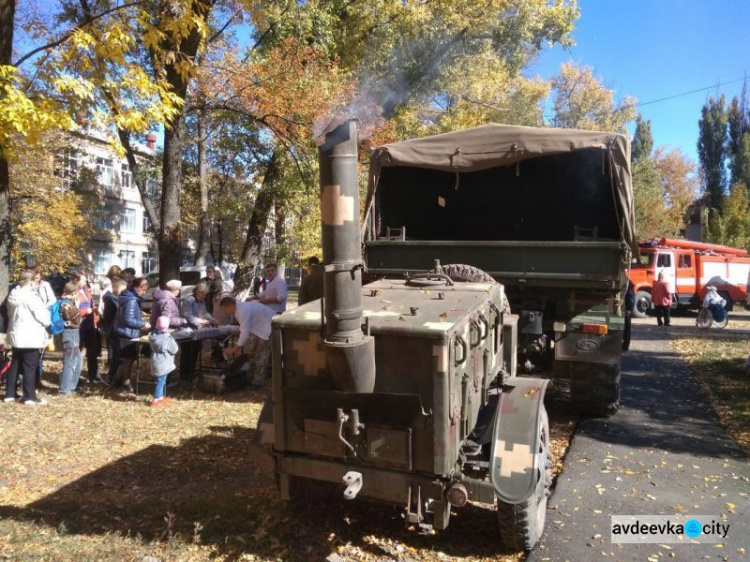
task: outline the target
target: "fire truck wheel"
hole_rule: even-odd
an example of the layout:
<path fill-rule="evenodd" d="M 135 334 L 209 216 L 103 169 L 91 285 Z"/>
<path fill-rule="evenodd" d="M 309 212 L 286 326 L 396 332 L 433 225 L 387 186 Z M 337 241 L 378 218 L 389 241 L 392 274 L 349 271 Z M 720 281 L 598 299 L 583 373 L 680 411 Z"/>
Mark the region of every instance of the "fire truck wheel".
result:
<path fill-rule="evenodd" d="M 633 312 L 633 316 L 637 318 L 642 318 L 646 317 L 648 311 L 651 307 L 652 300 L 651 299 L 651 294 L 646 291 L 638 291 L 635 296 L 635 304 Z"/>
<path fill-rule="evenodd" d="M 499 529 L 502 542 L 508 549 L 529 551 L 536 546 L 542 535 L 545 524 L 548 498 L 552 479 L 551 474 L 549 456 L 549 424 L 546 409 L 542 406 L 540 412 L 540 437 L 537 458 L 538 481 L 533 496 L 526 501 L 519 504 L 507 504 L 498 499 L 498 507 L 497 512 Z"/>
<path fill-rule="evenodd" d="M 593 417 L 608 417 L 616 413 L 619 408 L 620 396 L 620 371 L 619 366 L 610 366 L 601 364 L 572 362 L 570 368 L 570 391 L 573 404 L 582 415 Z"/>
<path fill-rule="evenodd" d="M 723 292 L 719 292 L 719 294 L 726 302 L 725 311 L 730 312 L 733 310 L 734 302 L 730 295 L 726 292 L 722 291 Z"/>

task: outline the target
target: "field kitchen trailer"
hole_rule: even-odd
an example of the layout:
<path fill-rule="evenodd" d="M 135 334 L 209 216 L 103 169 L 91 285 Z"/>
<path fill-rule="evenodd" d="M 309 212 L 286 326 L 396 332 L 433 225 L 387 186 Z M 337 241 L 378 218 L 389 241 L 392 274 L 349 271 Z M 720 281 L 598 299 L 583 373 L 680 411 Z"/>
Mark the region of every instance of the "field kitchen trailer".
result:
<path fill-rule="evenodd" d="M 349 120 L 330 130 L 319 150 L 325 296 L 273 319 L 273 395 L 260 416 L 258 438 L 273 454 L 282 497 L 304 499 L 307 492 L 339 485 L 345 498 L 378 500 L 404 507 L 406 523 L 441 530 L 447 527 L 452 510 L 472 501 L 496 506 L 501 539 L 508 547 L 528 550 L 538 542 L 544 527 L 550 482 L 548 420 L 543 401 L 548 380 L 517 375 L 517 355 L 553 358 L 557 369 L 571 375 L 574 400 L 582 410 L 598 415 L 613 414 L 619 402 L 619 368 L 622 332 L 622 299 L 631 249 L 635 247 L 628 141 L 623 135 L 494 125 L 383 146 L 372 152 L 364 226 L 360 232 L 356 123 Z M 363 274 L 374 281 L 362 286 Z"/>

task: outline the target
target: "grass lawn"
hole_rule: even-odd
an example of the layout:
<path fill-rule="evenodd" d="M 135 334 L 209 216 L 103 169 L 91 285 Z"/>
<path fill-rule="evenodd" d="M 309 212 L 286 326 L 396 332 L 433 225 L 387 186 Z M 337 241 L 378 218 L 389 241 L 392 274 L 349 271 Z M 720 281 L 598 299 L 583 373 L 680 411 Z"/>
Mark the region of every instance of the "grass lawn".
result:
<path fill-rule="evenodd" d="M 323 560 L 334 553 L 346 560 L 435 560 L 462 557 L 466 560 L 520 560 L 521 554 L 505 552 L 499 544 L 494 511 L 472 505 L 454 513 L 449 530 L 438 535 L 421 535 L 404 529 L 399 508 L 336 499 L 328 504 L 287 505 L 278 499 L 273 475 L 261 470 L 263 453 L 251 444 L 265 393 L 250 390 L 216 397 L 185 386 L 170 395 L 175 399 L 169 407 L 150 409 L 148 396 L 125 397 L 105 387 L 85 384 L 81 396 L 63 398 L 56 395 L 60 362 L 49 360 L 45 365 L 48 389 L 40 394 L 50 402 L 42 408 L 0 403 L 0 560 L 130 560 L 148 562 L 163 560 Z M 554 464 L 558 471 L 575 423 L 568 401 L 550 392 Z"/>
<path fill-rule="evenodd" d="M 679 337 L 672 340 L 672 346 L 690 363 L 697 378 L 705 389 L 724 426 L 743 449 L 750 455 L 750 377 L 745 369 L 747 359 L 750 354 L 750 333 L 728 330 L 709 329 L 703 332 L 704 337 Z"/>

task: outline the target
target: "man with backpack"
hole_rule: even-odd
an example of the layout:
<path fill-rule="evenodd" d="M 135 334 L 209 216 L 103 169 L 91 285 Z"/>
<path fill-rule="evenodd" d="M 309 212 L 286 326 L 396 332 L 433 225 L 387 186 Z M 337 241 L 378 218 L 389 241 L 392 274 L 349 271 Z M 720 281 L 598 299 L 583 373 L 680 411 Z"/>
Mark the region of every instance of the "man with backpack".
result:
<path fill-rule="evenodd" d="M 60 320 L 64 323 L 62 335 L 63 347 L 63 362 L 59 392 L 60 396 L 75 395 L 83 364 L 83 357 L 80 347 L 80 313 L 75 303 L 79 289 L 77 283 L 69 282 L 65 286 L 62 298 L 58 307 Z M 53 325 L 57 319 L 53 313 Z"/>

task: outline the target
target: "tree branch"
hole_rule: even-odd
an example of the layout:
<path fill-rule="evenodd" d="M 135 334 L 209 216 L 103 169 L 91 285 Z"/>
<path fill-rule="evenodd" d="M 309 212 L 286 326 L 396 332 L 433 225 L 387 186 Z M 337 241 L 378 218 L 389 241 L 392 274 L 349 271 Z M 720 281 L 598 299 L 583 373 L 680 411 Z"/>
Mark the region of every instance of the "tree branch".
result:
<path fill-rule="evenodd" d="M 80 28 L 80 25 L 76 25 L 75 27 L 67 32 L 59 39 L 34 49 L 21 57 L 12 65 L 18 67 L 25 62 L 40 52 L 56 48 L 68 40 L 72 36 L 74 32 Z M 108 15 L 124 9 L 137 6 L 143 3 L 143 0 L 138 1 L 113 7 L 101 13 L 90 17 L 87 22 L 89 24 Z"/>

